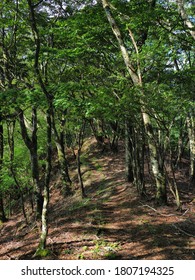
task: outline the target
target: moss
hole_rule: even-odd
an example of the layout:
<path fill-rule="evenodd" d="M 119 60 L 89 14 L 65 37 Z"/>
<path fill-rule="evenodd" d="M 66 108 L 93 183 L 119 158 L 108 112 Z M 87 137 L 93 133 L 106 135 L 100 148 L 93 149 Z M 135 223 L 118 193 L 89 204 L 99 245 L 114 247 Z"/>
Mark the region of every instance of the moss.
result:
<path fill-rule="evenodd" d="M 42 249 L 38 248 L 35 254 L 35 257 L 42 257 L 43 258 L 49 256 L 51 253 L 51 251 L 47 249 Z"/>
<path fill-rule="evenodd" d="M 117 254 L 114 252 L 109 252 L 104 255 L 105 259 L 110 260 L 114 260 L 118 258 Z"/>

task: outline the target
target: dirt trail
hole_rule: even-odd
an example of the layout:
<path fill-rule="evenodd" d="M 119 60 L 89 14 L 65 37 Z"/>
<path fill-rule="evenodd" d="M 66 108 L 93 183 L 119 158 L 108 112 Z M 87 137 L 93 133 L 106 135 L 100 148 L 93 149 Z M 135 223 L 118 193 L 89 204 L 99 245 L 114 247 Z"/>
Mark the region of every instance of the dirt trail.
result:
<path fill-rule="evenodd" d="M 124 180 L 124 159 L 122 149 L 118 154 L 114 155 L 110 153 L 102 154 L 94 149 L 89 149 L 82 158 L 83 163 L 82 166 L 83 176 L 88 197 L 82 200 L 78 189 L 73 197 L 64 198 L 59 188 L 53 183 L 51 189 L 51 198 L 49 212 L 49 226 L 48 247 L 51 253 L 43 259 L 177 259 L 195 259 L 195 204 L 193 199 L 194 195 L 190 193 L 191 196 L 185 194 L 182 198 L 184 209 L 182 213 L 176 211 L 175 206 L 167 206 L 156 209 L 151 201 L 140 201 L 137 196 L 135 188 Z M 39 233 L 37 228 L 34 223 L 26 225 L 21 214 L 15 214 L 8 222 L 0 226 L 0 259 L 32 259 L 38 243 Z M 76 176 L 73 163 L 71 176 L 74 178 L 76 185 Z"/>

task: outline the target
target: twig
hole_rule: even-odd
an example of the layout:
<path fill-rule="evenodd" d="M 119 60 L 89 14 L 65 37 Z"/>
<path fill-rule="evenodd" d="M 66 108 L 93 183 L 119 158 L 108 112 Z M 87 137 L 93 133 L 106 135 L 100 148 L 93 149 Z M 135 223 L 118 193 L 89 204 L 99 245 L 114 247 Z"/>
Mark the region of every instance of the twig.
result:
<path fill-rule="evenodd" d="M 190 237 L 195 237 L 195 235 L 193 235 L 189 233 L 188 233 L 180 228 L 174 225 L 172 225 L 173 227 L 182 233 Z"/>
<path fill-rule="evenodd" d="M 189 208 L 187 209 L 186 210 L 182 215 L 183 217 L 189 210 Z"/>
<path fill-rule="evenodd" d="M 175 216 L 175 214 L 163 214 L 158 211 L 154 208 L 148 205 L 146 205 L 142 204 L 141 202 L 139 203 L 143 205 L 141 206 L 143 207 L 147 207 L 151 209 L 157 213 L 162 216 L 168 217 L 171 216 Z"/>

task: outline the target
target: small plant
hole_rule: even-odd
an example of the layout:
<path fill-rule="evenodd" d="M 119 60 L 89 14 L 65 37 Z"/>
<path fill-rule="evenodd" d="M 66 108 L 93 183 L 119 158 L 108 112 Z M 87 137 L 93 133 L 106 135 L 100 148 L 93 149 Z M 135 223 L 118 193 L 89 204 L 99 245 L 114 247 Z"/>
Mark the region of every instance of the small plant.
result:
<path fill-rule="evenodd" d="M 96 162 L 95 167 L 97 171 L 102 171 L 103 168 L 102 167 L 98 162 L 97 164 Z"/>
<path fill-rule="evenodd" d="M 84 260 L 85 258 L 85 257 L 82 252 L 81 254 L 79 254 L 77 258 L 81 260 Z"/>
<path fill-rule="evenodd" d="M 113 243 L 107 242 L 103 240 L 98 240 L 96 241 L 95 242 L 95 246 L 93 250 L 91 251 L 96 255 L 100 255 L 100 254 L 106 258 L 107 259 L 116 259 L 117 257 L 116 251 L 119 249 L 120 244 L 116 242 Z"/>
<path fill-rule="evenodd" d="M 155 226 L 151 224 L 147 224 L 146 226 L 148 227 L 146 227 L 149 232 L 149 233 L 153 234 L 157 233 L 157 230 Z"/>
<path fill-rule="evenodd" d="M 38 248 L 35 254 L 35 257 L 42 257 L 43 258 L 49 256 L 51 253 L 51 251 L 47 249 L 42 249 Z"/>
<path fill-rule="evenodd" d="M 70 248 L 66 249 L 63 251 L 63 254 L 65 254 L 69 255 L 73 253 L 73 249 L 68 249 Z"/>
<path fill-rule="evenodd" d="M 87 251 L 88 250 L 88 246 L 84 246 L 82 247 L 83 251 Z"/>
<path fill-rule="evenodd" d="M 73 203 L 69 210 L 70 212 L 73 211 L 81 209 L 84 207 L 86 207 L 88 204 L 89 206 L 90 198 L 84 198 L 84 199 L 77 201 Z"/>
<path fill-rule="evenodd" d="M 110 251 L 112 252 L 107 252 L 104 256 L 105 258 L 109 260 L 113 260 L 117 259 L 117 255 L 116 252 L 114 252 Z"/>

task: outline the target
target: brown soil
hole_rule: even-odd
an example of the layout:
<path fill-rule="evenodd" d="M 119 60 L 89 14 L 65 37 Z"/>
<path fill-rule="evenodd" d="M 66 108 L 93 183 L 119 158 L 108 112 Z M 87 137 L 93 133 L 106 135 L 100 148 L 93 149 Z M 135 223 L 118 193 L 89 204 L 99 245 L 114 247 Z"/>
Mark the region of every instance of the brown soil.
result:
<path fill-rule="evenodd" d="M 107 152 L 102 153 L 97 149 L 93 140 L 86 144 L 83 148 L 82 167 L 83 177 L 88 198 L 82 199 L 78 187 L 75 187 L 75 195 L 68 197 L 64 197 L 61 191 L 59 177 L 57 171 L 51 185 L 51 195 L 49 211 L 49 233 L 47 243 L 47 247 L 51 252 L 42 259 L 111 259 L 164 260 L 195 260 L 195 191 L 188 188 L 184 161 L 180 171 L 176 174 L 182 202 L 182 211 L 177 211 L 172 195 L 169 193 L 169 206 L 165 206 L 156 208 L 151 197 L 153 193 L 151 179 L 148 174 L 147 188 L 149 195 L 148 199 L 140 199 L 137 195 L 136 189 L 129 183 L 125 182 L 124 169 L 124 152 L 122 147 L 117 155 Z M 39 231 L 37 225 L 33 222 L 30 207 L 26 205 L 29 221 L 28 226 L 24 221 L 22 214 L 16 212 L 8 221 L 0 226 L 0 259 L 32 259 L 37 247 L 39 239 Z M 74 186 L 77 186 L 77 177 L 75 171 L 75 164 L 72 159 L 71 176 L 74 180 Z"/>

